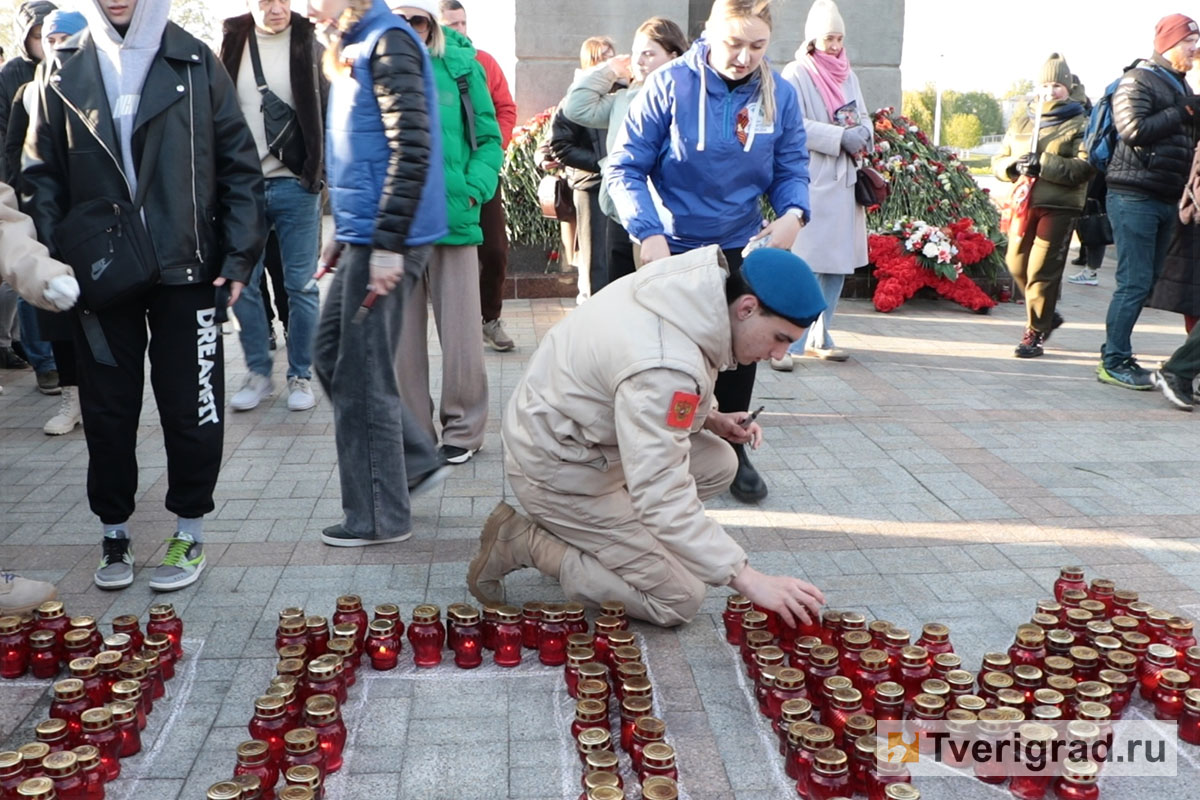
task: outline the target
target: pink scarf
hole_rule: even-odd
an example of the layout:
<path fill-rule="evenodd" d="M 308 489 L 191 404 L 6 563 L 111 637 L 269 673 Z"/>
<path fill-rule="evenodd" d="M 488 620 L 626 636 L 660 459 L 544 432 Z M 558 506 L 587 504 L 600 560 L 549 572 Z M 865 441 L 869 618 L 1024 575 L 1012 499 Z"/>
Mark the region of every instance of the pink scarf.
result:
<path fill-rule="evenodd" d="M 804 64 L 811 76 L 828 112 L 830 120 L 834 121 L 834 113 L 847 103 L 841 87 L 852 70 L 844 49 L 836 57 L 815 49 L 805 55 Z"/>

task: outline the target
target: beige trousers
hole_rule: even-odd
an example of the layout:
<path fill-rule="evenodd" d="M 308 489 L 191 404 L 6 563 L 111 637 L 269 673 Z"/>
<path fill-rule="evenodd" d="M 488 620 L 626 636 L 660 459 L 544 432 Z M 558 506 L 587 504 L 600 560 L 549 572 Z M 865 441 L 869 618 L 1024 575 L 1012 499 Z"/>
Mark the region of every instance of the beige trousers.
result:
<path fill-rule="evenodd" d="M 563 541 L 568 547 L 557 577 L 568 599 L 594 607 L 609 599 L 624 602 L 628 615 L 666 627 L 688 622 L 697 614 L 708 587 L 687 569 L 669 549 L 636 517 L 627 488 L 600 496 L 561 494 L 527 482 L 510 457 L 505 462 L 511 485 L 527 514 L 547 533 Z M 702 501 L 725 491 L 733 480 L 738 465 L 734 450 L 728 443 L 706 430 L 692 435 L 689 468 Z"/>
<path fill-rule="evenodd" d="M 396 370 L 402 401 L 424 425 L 428 433 L 437 440 L 433 419 L 435 410 L 430 390 L 428 345 L 427 341 L 428 317 L 427 303 L 432 306 L 441 349 L 442 382 L 440 404 L 441 444 L 477 450 L 483 442 L 488 413 L 487 378 L 483 359 L 477 247 L 473 246 L 438 246 L 434 247 L 427 272 L 405 299 L 402 330 L 396 360 Z"/>

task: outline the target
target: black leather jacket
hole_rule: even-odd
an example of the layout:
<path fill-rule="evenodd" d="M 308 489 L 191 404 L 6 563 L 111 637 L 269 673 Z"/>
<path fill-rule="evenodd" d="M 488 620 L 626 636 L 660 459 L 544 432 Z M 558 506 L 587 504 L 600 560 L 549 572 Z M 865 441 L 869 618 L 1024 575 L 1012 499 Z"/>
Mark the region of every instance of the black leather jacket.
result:
<path fill-rule="evenodd" d="M 552 119 L 549 148 L 556 160 L 568 168 L 566 177 L 571 188 L 577 190 L 598 190 L 601 180 L 599 163 L 606 155 L 606 130 L 585 127 L 569 121 L 560 109 L 556 111 Z"/>
<path fill-rule="evenodd" d="M 1183 77 L 1155 58 L 1156 69 L 1135 68 L 1126 73 L 1113 96 L 1113 119 L 1118 135 L 1118 141 L 1106 174 L 1107 187 L 1114 190 L 1136 192 L 1174 203 L 1179 200 L 1190 170 L 1195 142 L 1195 121 L 1180 106 L 1185 85 Z"/>
<path fill-rule="evenodd" d="M 262 172 L 254 141 L 240 109 L 234 84 L 209 48 L 173 23 L 168 24 L 144 84 L 132 142 L 139 173 L 148 170 L 141 157 L 147 148 L 148 130 L 162 131 L 161 147 L 144 205 L 144 217 L 155 248 L 164 285 L 186 285 L 211 281 L 218 276 L 246 283 L 262 251 L 266 232 Z M 94 41 L 85 33 L 77 51 L 41 89 L 36 131 L 27 142 L 23 190 L 28 193 L 24 207 L 34 221 L 40 238 L 55 253 L 54 230 L 73 206 L 98 198 L 132 198 L 121 164 L 120 148 L 101 75 Z"/>

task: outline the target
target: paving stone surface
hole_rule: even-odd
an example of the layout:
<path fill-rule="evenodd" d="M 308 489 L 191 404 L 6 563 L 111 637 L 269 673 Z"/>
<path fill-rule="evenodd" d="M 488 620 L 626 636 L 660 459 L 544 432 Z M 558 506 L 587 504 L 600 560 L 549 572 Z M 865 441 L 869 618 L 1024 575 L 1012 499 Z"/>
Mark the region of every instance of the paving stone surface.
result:
<path fill-rule="evenodd" d="M 1008 304 L 978 316 L 945 302 L 919 299 L 886 316 L 860 300 L 842 301 L 835 326 L 838 344 L 854 353 L 844 365 L 801 359 L 792 374 L 760 369 L 756 393 L 768 439 L 755 458 L 772 491 L 757 507 L 718 497 L 708 509 L 746 548 L 758 568 L 803 576 L 824 588 L 829 604 L 916 629 L 926 620 L 946 621 L 968 668 L 976 668 L 984 651 L 1006 648 L 1065 563 L 1084 564 L 1090 576 L 1109 576 L 1161 607 L 1200 612 L 1200 493 L 1196 492 L 1195 455 L 1200 449 L 1200 420 L 1171 408 L 1157 392 L 1137 393 L 1098 384 L 1094 375 L 1114 266 L 1109 259 L 1098 287 L 1064 286 L 1060 310 L 1067 319 L 1040 360 L 1021 361 L 1011 355 L 1024 326 L 1024 307 Z M 255 698 L 273 672 L 276 611 L 291 604 L 329 615 L 337 594 L 360 593 L 368 604 L 469 601 L 463 580 L 481 523 L 498 499 L 514 500 L 503 479 L 499 414 L 538 339 L 571 309 L 568 301 L 537 300 L 506 303 L 505 322 L 519 349 L 487 356 L 491 413 L 485 447 L 438 491 L 415 501 L 415 535 L 402 545 L 340 551 L 319 544 L 318 531 L 341 518 L 330 404 L 322 397 L 311 412 L 289 412 L 281 394 L 253 412 L 227 414 L 225 463 L 206 531 L 208 568 L 201 582 L 170 597 L 185 621 L 189 657 L 150 721 L 145 753 L 128 761 L 109 797 L 154 800 L 202 798 L 206 786 L 228 775 Z M 527 664 L 514 673 L 404 670 L 369 676 L 354 689 L 345 712 L 351 731 L 346 766 L 330 783 L 330 800 L 369 798 L 572 798 L 578 795 L 577 766 L 567 741 L 570 708 L 556 670 Z M 145 566 L 160 560 L 174 519 L 163 509 L 165 458 L 152 397 L 148 390 L 139 435 L 139 504 L 130 524 L 140 569 L 131 589 L 107 594 L 91 586 L 99 529 L 85 498 L 86 448 L 81 432 L 51 439 L 40 431 L 58 401 L 37 394 L 30 372 L 0 371 L 0 567 L 56 582 L 71 614 L 94 614 L 106 625 L 118 613 L 144 614 L 154 600 Z M 694 623 L 669 632 L 638 625 L 687 795 L 698 800 L 751 800 L 793 797 L 720 630 L 725 589 L 713 589 Z M 48 708 L 48 681 L 0 681 L 0 749 L 25 743 Z M 1195 796 L 1197 753 L 1183 750 L 1179 778 L 1102 780 L 1105 798 Z M 1184 340 L 1181 317 L 1147 310 L 1133 338 L 1143 363 L 1154 365 Z M 918 779 L 926 798 L 988 798 L 1008 792 L 969 779 Z M 562 597 L 555 582 L 522 572 L 508 579 L 509 596 L 518 602 Z M 225 337 L 229 393 L 246 374 L 235 335 Z M 442 362 L 435 335 L 430 338 L 431 365 L 436 377 Z M 278 353 L 274 379 L 282 387 L 287 361 Z"/>

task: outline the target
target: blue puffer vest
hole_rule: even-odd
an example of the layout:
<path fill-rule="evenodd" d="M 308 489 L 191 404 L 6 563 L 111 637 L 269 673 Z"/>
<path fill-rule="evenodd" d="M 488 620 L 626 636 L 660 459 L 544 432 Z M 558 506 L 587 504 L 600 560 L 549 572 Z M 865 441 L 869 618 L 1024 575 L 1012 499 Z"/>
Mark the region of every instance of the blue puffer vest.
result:
<path fill-rule="evenodd" d="M 343 52 L 353 46 L 356 54 L 350 74 L 332 80 L 328 103 L 326 142 L 326 169 L 335 225 L 335 237 L 338 241 L 362 245 L 372 245 L 390 153 L 379 107 L 374 94 L 370 65 L 371 57 L 379 38 L 388 30 L 402 29 L 421 45 L 424 56 L 423 74 L 431 136 L 430 163 L 419 203 L 406 240 L 409 247 L 434 243 L 446 235 L 448 231 L 438 99 L 431 61 L 420 39 L 406 22 L 389 10 L 383 0 L 374 0 L 372 7 L 355 26 L 342 35 Z"/>

